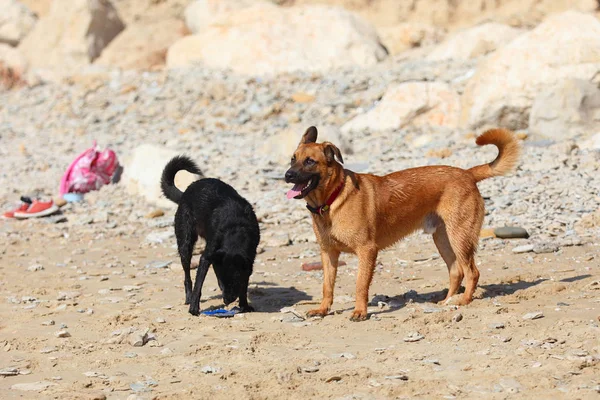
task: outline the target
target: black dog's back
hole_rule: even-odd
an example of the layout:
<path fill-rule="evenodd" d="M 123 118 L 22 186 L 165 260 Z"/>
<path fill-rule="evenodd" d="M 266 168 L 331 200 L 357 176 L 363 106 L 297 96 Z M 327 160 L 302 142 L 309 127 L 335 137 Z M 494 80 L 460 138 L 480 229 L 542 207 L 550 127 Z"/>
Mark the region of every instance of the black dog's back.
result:
<path fill-rule="evenodd" d="M 247 291 L 248 281 L 252 271 L 260 236 L 258 221 L 250 203 L 237 193 L 233 187 L 217 179 L 206 178 L 193 182 L 183 193 L 173 185 L 176 172 L 183 169 L 200 175 L 200 169 L 187 157 L 179 156 L 171 160 L 164 169 L 161 184 L 163 192 L 167 198 L 179 204 L 175 217 L 175 232 L 180 256 L 185 275 L 184 285 L 186 289 L 186 304 L 190 303 L 190 313 L 198 315 L 202 285 L 208 268 L 212 264 L 223 293 L 223 301 L 227 304 L 239 298 L 240 307 L 247 312 L 252 309 L 247 302 Z M 191 283 L 190 267 L 193 249 L 199 235 L 206 240 L 206 246 L 200 261 L 193 290 Z"/>

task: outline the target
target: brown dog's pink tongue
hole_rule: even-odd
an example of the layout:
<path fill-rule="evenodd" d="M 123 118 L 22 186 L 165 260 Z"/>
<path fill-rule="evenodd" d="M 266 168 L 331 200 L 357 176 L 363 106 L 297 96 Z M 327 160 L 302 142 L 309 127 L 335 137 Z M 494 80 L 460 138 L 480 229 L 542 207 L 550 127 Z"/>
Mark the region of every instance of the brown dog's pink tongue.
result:
<path fill-rule="evenodd" d="M 287 199 L 291 199 L 301 194 L 302 184 L 295 184 L 294 187 L 287 192 Z"/>

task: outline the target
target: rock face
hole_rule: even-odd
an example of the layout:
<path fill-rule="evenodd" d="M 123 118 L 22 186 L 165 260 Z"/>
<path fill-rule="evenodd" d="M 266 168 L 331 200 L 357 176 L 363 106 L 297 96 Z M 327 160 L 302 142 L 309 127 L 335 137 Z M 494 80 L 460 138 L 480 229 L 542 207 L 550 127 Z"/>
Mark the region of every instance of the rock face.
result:
<path fill-rule="evenodd" d="M 520 36 L 507 45 L 497 51 L 482 64 L 467 84 L 462 99 L 461 124 L 473 128 L 478 128 L 493 125 L 516 129 L 527 128 L 529 121 L 529 113 L 535 97 L 541 90 L 553 86 L 565 78 L 580 79 L 588 82 L 597 77 L 600 70 L 600 21 L 591 15 L 570 11 L 550 17 L 533 30 Z"/>
<path fill-rule="evenodd" d="M 440 44 L 426 57 L 430 60 L 443 60 L 447 59 L 464 60 L 478 57 L 492 52 L 511 41 L 523 32 L 523 30 L 514 28 L 504 24 L 489 22 L 456 33 Z"/>
<path fill-rule="evenodd" d="M 129 26 L 114 39 L 102 53 L 100 57 L 95 61 L 98 64 L 114 66 L 124 69 L 148 69 L 165 64 L 167 50 L 173 43 L 184 36 L 185 27 L 182 21 L 172 19 L 155 22 L 134 24 Z"/>
<path fill-rule="evenodd" d="M 261 0 L 197 0 L 190 3 L 185 10 L 185 22 L 189 30 L 195 34 L 202 31 L 211 25 L 217 23 L 222 19 L 226 18 L 233 13 L 259 3 L 265 3 Z"/>
<path fill-rule="evenodd" d="M 162 207 L 175 208 L 175 204 L 163 196 L 160 187 L 160 180 L 163 169 L 169 160 L 178 154 L 177 152 L 154 145 L 148 144 L 144 144 L 135 148 L 130 159 L 126 160 L 123 175 L 123 180 L 129 193 L 141 195 L 152 204 Z M 190 173 L 186 171 L 179 171 L 175 178 L 175 184 L 179 189 L 183 191 L 194 181 L 202 177 Z"/>
<path fill-rule="evenodd" d="M 33 30 L 21 43 L 19 47 L 29 62 L 30 68 L 55 69 L 57 73 L 66 74 L 88 64 L 96 59 L 113 38 L 123 30 L 124 26 L 111 3 L 107 0 L 54 0 L 48 15 L 40 19 Z"/>
<path fill-rule="evenodd" d="M 342 133 L 355 132 L 364 130 L 379 131 L 398 129 L 409 125 L 420 126 L 440 126 L 453 127 L 457 126 L 460 113 L 460 99 L 457 93 L 444 83 L 434 82 L 410 82 L 391 87 L 385 94 L 378 105 L 369 111 L 354 118 L 342 127 Z"/>
<path fill-rule="evenodd" d="M 214 68 L 230 68 L 237 73 L 254 75 L 275 74 L 299 70 L 306 71 L 323 71 L 338 67 L 357 65 L 367 67 L 375 64 L 387 56 L 386 50 L 380 43 L 376 32 L 372 26 L 353 13 L 334 7 L 314 6 L 289 9 L 265 3 L 259 3 L 220 20 L 218 25 L 211 25 L 198 34 L 180 39 L 169 50 L 167 57 L 167 65 L 171 68 L 187 67 L 196 64 Z"/>
<path fill-rule="evenodd" d="M 598 85 L 584 80 L 572 79 L 566 79 L 543 90 L 535 97 L 530 115 L 529 126 L 532 133 L 558 140 L 572 138 L 576 136 L 596 133 L 600 128 L 600 89 Z"/>
<path fill-rule="evenodd" d="M 34 26 L 36 21 L 36 17 L 27 7 L 16 0 L 0 0 L 0 43 L 4 43 L 16 46 L 29 32 Z"/>
<path fill-rule="evenodd" d="M 392 55 L 396 55 L 412 48 L 429 46 L 440 42 L 444 36 L 444 30 L 435 26 L 423 23 L 401 23 L 395 25 L 379 28 L 377 29 L 382 42 Z"/>

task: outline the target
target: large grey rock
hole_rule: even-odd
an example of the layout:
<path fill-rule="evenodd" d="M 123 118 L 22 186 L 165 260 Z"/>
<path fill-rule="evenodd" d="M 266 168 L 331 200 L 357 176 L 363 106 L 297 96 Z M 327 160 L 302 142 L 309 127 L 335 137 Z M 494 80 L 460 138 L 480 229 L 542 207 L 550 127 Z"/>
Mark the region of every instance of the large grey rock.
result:
<path fill-rule="evenodd" d="M 0 43 L 4 43 L 15 46 L 29 33 L 34 26 L 37 19 L 33 13 L 24 5 L 17 0 L 0 0 Z"/>
<path fill-rule="evenodd" d="M 378 28 L 377 30 L 382 42 L 393 56 L 413 48 L 430 46 L 440 42 L 444 38 L 445 30 L 436 26 L 424 23 L 412 22 L 407 22 Z"/>
<path fill-rule="evenodd" d="M 234 13 L 196 34 L 182 38 L 169 49 L 167 56 L 167 67 L 172 68 L 190 67 L 196 64 L 212 68 L 229 68 L 238 73 L 252 75 L 269 75 L 295 71 L 325 71 L 333 68 L 356 65 L 366 67 L 376 64 L 387 56 L 386 50 L 380 43 L 375 29 L 367 22 L 351 12 L 339 8 L 323 6 L 312 6 L 288 8 L 275 6 L 269 3 L 260 3 Z"/>
<path fill-rule="evenodd" d="M 581 135 L 592 135 L 600 130 L 600 89 L 597 84 L 585 80 L 575 79 L 566 79 L 546 88 L 535 97 L 532 107 L 529 120 L 529 127 L 531 132 L 539 135 L 558 140 L 572 138 Z"/>
<path fill-rule="evenodd" d="M 127 191 L 132 194 L 136 194 L 142 196 L 150 203 L 162 207 L 174 208 L 175 204 L 167 199 L 163 196 L 160 187 L 160 181 L 163 169 L 169 160 L 179 153 L 165 148 L 150 144 L 143 144 L 135 148 L 130 158 L 125 161 L 123 176 L 123 182 L 126 186 Z M 179 189 L 183 191 L 193 182 L 201 177 L 190 173 L 186 171 L 179 171 L 175 178 L 175 184 Z"/>
<path fill-rule="evenodd" d="M 434 48 L 427 58 L 430 60 L 443 60 L 447 59 L 466 60 L 484 55 L 494 51 L 499 48 L 508 43 L 525 31 L 502 24 L 493 22 L 489 22 L 464 30 L 455 33 Z"/>
<path fill-rule="evenodd" d="M 460 97 L 449 85 L 439 82 L 409 82 L 390 87 L 381 100 L 373 109 L 357 116 L 341 127 L 343 133 L 358 132 L 368 129 L 372 131 L 382 131 L 402 128 L 410 125 L 417 126 L 438 126 L 455 127 L 458 123 L 460 112 Z"/>
<path fill-rule="evenodd" d="M 195 34 L 200 32 L 210 26 L 226 18 L 233 13 L 256 4 L 265 1 L 259 0 L 195 0 L 187 6 L 184 13 L 185 21 L 188 29 Z"/>
<path fill-rule="evenodd" d="M 145 70 L 164 65 L 166 61 L 166 54 L 170 46 L 179 39 L 184 36 L 184 25 L 181 21 L 174 19 L 166 19 L 158 21 L 152 22 L 135 23 L 130 25 L 122 32 L 103 50 L 101 55 L 94 63 L 99 64 L 118 67 L 126 70 L 137 69 Z"/>
<path fill-rule="evenodd" d="M 19 47 L 27 59 L 31 68 L 52 69 L 55 73 L 57 78 L 78 70 L 99 57 L 103 49 L 124 29 L 124 25 L 109 0 L 54 0 L 48 15 L 40 19 L 28 36 L 20 43 Z"/>
<path fill-rule="evenodd" d="M 528 127 L 530 110 L 536 95 L 545 88 L 551 87 L 566 78 L 578 79 L 589 81 L 599 77 L 600 67 L 600 21 L 592 15 L 572 11 L 568 11 L 548 18 L 532 31 L 521 35 L 486 59 L 477 69 L 475 74 L 468 82 L 462 97 L 462 107 L 461 124 L 473 128 L 492 126 L 501 126 L 512 129 L 522 129 Z"/>

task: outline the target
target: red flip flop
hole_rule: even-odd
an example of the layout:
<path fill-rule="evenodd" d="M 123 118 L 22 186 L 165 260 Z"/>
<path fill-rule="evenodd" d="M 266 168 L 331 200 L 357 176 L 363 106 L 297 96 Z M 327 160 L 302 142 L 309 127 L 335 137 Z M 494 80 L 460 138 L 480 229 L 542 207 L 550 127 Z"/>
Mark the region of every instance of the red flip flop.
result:
<path fill-rule="evenodd" d="M 30 206 L 24 211 L 14 211 L 14 217 L 18 219 L 22 219 L 42 217 L 50 215 L 54 213 L 59 210 L 58 206 L 51 200 L 47 202 L 42 202 L 35 199 Z"/>

